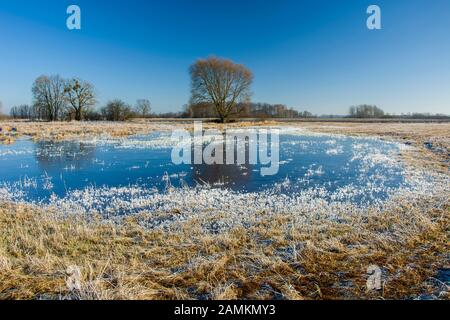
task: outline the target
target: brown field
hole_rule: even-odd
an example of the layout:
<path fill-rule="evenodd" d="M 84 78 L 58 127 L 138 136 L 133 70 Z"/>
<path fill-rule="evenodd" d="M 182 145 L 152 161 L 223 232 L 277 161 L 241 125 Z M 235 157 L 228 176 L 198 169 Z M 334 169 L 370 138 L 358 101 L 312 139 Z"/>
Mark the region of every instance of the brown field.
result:
<path fill-rule="evenodd" d="M 232 123 L 224 125 L 210 122 L 204 122 L 204 127 L 222 129 L 230 127 L 263 126 L 269 125 L 286 126 L 296 126 L 319 132 L 358 135 L 378 135 L 399 140 L 419 143 L 428 141 L 449 150 L 450 141 L 450 122 L 396 122 L 392 121 L 384 122 L 362 121 L 305 121 L 285 121 L 268 120 L 264 121 L 247 121 Z M 54 139 L 58 140 L 97 136 L 103 135 L 120 136 L 143 133 L 155 130 L 170 130 L 176 127 L 191 128 L 193 120 L 187 119 L 148 120 L 137 119 L 132 121 L 116 123 L 110 122 L 52 122 L 0 121 L 0 126 L 7 130 L 16 127 L 18 136 L 24 135 L 33 137 L 35 139 Z"/>
<path fill-rule="evenodd" d="M 386 212 L 367 211 L 364 216 L 349 213 L 344 221 L 337 222 L 324 219 L 311 219 L 308 225 L 295 225 L 289 215 L 273 215 L 261 211 L 267 218 L 256 221 L 247 229 L 235 228 L 216 235 L 205 233 L 201 227 L 205 220 L 212 220 L 221 213 L 206 212 L 202 221 L 191 219 L 169 232 L 145 229 L 140 222 L 145 219 L 145 214 L 127 218 L 121 223 L 114 223 L 101 218 L 76 217 L 27 205 L 0 203 L 0 299 L 258 299 L 406 299 L 426 294 L 434 298 L 449 299 L 448 285 L 437 279 L 437 270 L 449 267 L 450 202 L 448 193 L 419 197 L 412 200 L 396 199 Z M 443 173 L 449 175 L 450 145 L 450 123 L 369 123 L 315 122 L 283 123 L 267 121 L 233 123 L 226 126 L 269 125 L 300 126 L 316 132 L 378 136 L 408 143 L 418 147 L 403 154 L 407 165 Z M 17 136 L 28 135 L 36 139 L 69 139 L 99 135 L 123 136 L 155 130 L 171 129 L 175 126 L 191 127 L 190 122 L 142 121 L 122 123 L 50 123 L 0 122 L 1 128 L 17 128 L 17 134 L 2 139 L 11 144 Z M 383 268 L 383 285 L 380 291 L 366 291 L 367 267 L 374 264 Z M 80 283 L 70 288 L 66 282 L 79 272 Z M 205 127 L 224 128 L 224 125 L 206 123 Z"/>

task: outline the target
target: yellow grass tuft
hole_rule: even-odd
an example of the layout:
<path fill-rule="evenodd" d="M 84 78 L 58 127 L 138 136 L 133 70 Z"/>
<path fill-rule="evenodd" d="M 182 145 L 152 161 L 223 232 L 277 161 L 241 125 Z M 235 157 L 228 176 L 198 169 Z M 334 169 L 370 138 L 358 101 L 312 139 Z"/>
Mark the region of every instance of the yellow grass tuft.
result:
<path fill-rule="evenodd" d="M 4 204 L 0 210 L 0 298 L 9 299 L 240 299 L 274 299 L 399 298 L 411 297 L 434 289 L 426 286 L 426 280 L 433 276 L 437 268 L 447 264 L 448 244 L 449 203 L 442 207 L 423 212 L 413 207 L 400 206 L 397 210 L 383 214 L 369 213 L 366 218 L 352 217 L 348 222 L 338 223 L 322 220 L 293 228 L 289 225 L 290 217 L 281 215 L 257 222 L 249 229 L 236 228 L 216 236 L 205 233 L 196 220 L 187 222 L 175 231 L 168 233 L 158 230 L 147 230 L 139 225 L 139 215 L 117 225 L 99 218 L 94 220 L 83 217 L 65 217 L 53 212 L 43 212 L 36 208 L 13 204 Z M 367 279 L 366 270 L 373 263 L 385 270 L 384 286 L 381 292 L 367 292 L 365 284 Z M 78 274 L 79 283 L 72 278 Z"/>

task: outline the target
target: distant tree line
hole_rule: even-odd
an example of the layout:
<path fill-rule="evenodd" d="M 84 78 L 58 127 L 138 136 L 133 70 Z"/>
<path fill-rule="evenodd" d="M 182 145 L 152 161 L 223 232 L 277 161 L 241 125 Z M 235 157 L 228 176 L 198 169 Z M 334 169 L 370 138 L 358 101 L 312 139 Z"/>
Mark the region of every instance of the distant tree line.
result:
<path fill-rule="evenodd" d="M 3 105 L 1 100 L 0 103 L 0 119 L 2 119 L 6 117 L 3 113 Z"/>
<path fill-rule="evenodd" d="M 446 120 L 450 119 L 450 116 L 445 114 L 435 113 L 437 114 L 427 113 L 408 113 L 394 114 L 390 114 L 386 113 L 383 118 L 388 119 L 423 119 L 442 120 Z"/>
<path fill-rule="evenodd" d="M 35 109 L 35 106 L 32 106 L 25 104 L 23 105 L 15 106 L 11 108 L 10 112 L 10 116 L 15 119 L 27 119 L 34 120 L 42 118 L 39 114 L 38 116 L 39 110 Z"/>
<path fill-rule="evenodd" d="M 77 78 L 64 79 L 58 75 L 48 76 L 44 75 L 37 78 L 33 84 L 32 89 L 33 101 L 32 105 L 25 105 L 13 106 L 10 111 L 10 116 L 15 119 L 44 120 L 48 121 L 67 120 L 98 120 L 121 121 L 137 116 L 142 117 L 150 117 L 151 105 L 148 99 L 139 99 L 134 107 L 118 99 L 111 101 L 97 111 L 94 107 L 97 102 L 94 86 L 88 82 Z"/>
<path fill-rule="evenodd" d="M 313 118 L 317 116 L 307 111 L 301 112 L 282 104 L 256 103 L 241 103 L 234 106 L 235 110 L 232 110 L 233 115 L 238 118 Z M 214 105 L 206 103 L 199 103 L 197 104 L 193 104 L 185 107 L 184 117 L 195 118 L 218 118 L 219 116 Z"/>
<path fill-rule="evenodd" d="M 354 118 L 382 118 L 384 115 L 384 111 L 374 105 L 370 105 L 364 104 L 363 105 L 355 106 L 350 107 L 349 112 L 349 117 Z"/>
<path fill-rule="evenodd" d="M 216 118 L 223 122 L 240 118 L 315 118 L 319 117 L 307 111 L 301 112 L 282 104 L 254 103 L 250 101 L 250 87 L 253 77 L 252 73 L 243 66 L 226 60 L 213 57 L 199 60 L 191 66 L 190 71 L 192 83 L 190 104 L 185 105 L 182 112 L 152 113 L 151 102 L 147 99 L 139 99 L 134 106 L 119 99 L 113 99 L 100 108 L 94 108 L 97 103 L 95 88 L 91 83 L 78 78 L 65 79 L 57 75 L 48 76 L 42 75 L 35 80 L 32 87 L 33 101 L 31 105 L 23 105 L 13 106 L 10 110 L 10 117 L 16 119 L 41 120 L 47 121 L 76 120 L 97 121 L 101 120 L 116 121 L 123 121 L 133 118 Z M 371 119 L 376 118 L 397 119 L 449 119 L 450 116 L 442 114 L 412 113 L 398 115 L 385 113 L 382 109 L 374 105 L 365 104 L 350 107 L 347 115 L 321 115 L 320 118 L 352 118 Z M 0 118 L 2 115 L 2 105 L 0 101 Z"/>
<path fill-rule="evenodd" d="M 392 114 L 386 113 L 381 109 L 374 105 L 362 104 L 364 105 L 354 106 L 350 107 L 348 116 L 349 118 L 374 119 L 437 119 L 435 120 L 444 119 L 449 119 L 450 116 L 443 114 L 419 113 L 412 113 Z"/>
<path fill-rule="evenodd" d="M 221 116 L 218 107 L 212 102 L 200 102 L 185 106 L 183 112 L 173 112 L 156 114 L 151 112 L 151 102 L 147 99 L 138 99 L 134 107 L 119 99 L 115 99 L 108 102 L 102 107 L 98 108 L 94 107 L 97 102 L 94 86 L 90 83 L 78 78 L 64 79 L 58 75 L 48 76 L 42 75 L 35 80 L 32 87 L 33 101 L 32 105 L 26 104 L 12 107 L 10 111 L 10 117 L 16 119 L 41 120 L 47 121 L 74 120 L 81 120 L 96 121 L 100 120 L 115 121 L 123 121 L 132 118 L 145 118 L 149 117 L 162 118 L 228 118 L 277 118 L 311 118 L 316 116 L 307 111 L 300 112 L 281 104 L 255 103 L 248 102 L 247 98 L 238 98 L 239 102 L 227 104 L 225 114 Z M 230 69 L 234 68 L 233 64 L 227 65 Z M 243 87 L 239 88 L 247 90 L 247 83 Z"/>

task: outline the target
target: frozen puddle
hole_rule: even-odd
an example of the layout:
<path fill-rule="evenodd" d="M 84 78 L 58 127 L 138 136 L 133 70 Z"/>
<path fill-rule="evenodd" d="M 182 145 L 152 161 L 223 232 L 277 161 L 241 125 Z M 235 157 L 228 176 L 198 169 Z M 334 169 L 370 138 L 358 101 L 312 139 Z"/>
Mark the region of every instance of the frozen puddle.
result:
<path fill-rule="evenodd" d="M 174 209 L 192 213 L 215 209 L 242 214 L 264 210 L 276 212 L 345 206 L 350 205 L 360 207 L 381 203 L 396 192 L 417 186 L 417 182 L 406 178 L 405 170 L 398 156 L 400 149 L 406 146 L 377 139 L 315 134 L 287 129 L 280 134 L 280 168 L 277 175 L 261 177 L 258 165 L 174 165 L 171 161 L 172 144 L 169 131 L 120 139 L 103 138 L 86 141 L 70 141 L 60 142 L 21 140 L 12 145 L 0 145 L 0 200 L 24 201 L 45 205 L 54 205 L 70 212 L 96 212 L 117 216 L 145 211 L 156 212 L 169 212 Z"/>

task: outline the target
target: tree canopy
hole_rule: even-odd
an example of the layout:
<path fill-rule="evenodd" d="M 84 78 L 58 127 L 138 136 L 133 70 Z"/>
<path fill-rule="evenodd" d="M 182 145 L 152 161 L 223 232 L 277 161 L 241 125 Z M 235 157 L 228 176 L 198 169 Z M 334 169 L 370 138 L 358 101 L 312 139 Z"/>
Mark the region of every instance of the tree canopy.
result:
<path fill-rule="evenodd" d="M 212 57 L 208 57 L 210 58 L 197 60 L 190 68 L 191 84 L 191 104 L 208 103 L 214 105 L 221 121 L 226 123 L 232 113 L 240 113 L 239 108 L 234 108 L 238 105 L 244 105 L 245 102 L 250 102 L 251 92 L 250 90 L 253 79 L 253 75 L 251 71 L 244 66 L 233 62 L 229 60 Z"/>

